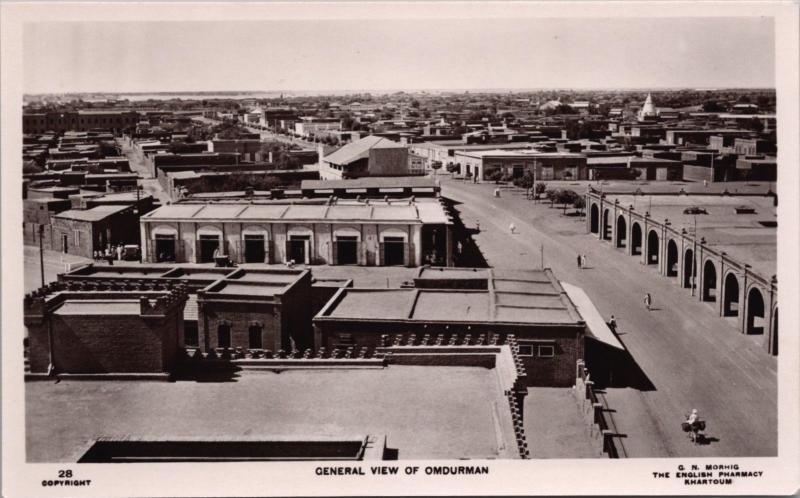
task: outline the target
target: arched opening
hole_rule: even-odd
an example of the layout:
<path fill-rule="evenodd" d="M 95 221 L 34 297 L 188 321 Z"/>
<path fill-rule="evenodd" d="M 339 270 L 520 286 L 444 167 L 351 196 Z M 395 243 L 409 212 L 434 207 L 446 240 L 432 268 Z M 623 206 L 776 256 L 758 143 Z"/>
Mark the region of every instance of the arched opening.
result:
<path fill-rule="evenodd" d="M 659 260 L 659 240 L 657 232 L 655 230 L 651 230 L 648 235 L 647 248 L 647 264 L 658 264 Z"/>
<path fill-rule="evenodd" d="M 746 333 L 749 334 L 759 335 L 764 333 L 764 301 L 761 293 L 757 288 L 753 287 L 748 294 L 747 303 L 747 312 Z"/>
<path fill-rule="evenodd" d="M 713 263 L 709 259 L 705 264 L 703 270 L 702 301 L 716 302 L 716 269 Z"/>
<path fill-rule="evenodd" d="M 667 246 L 667 256 L 666 275 L 669 277 L 674 277 L 678 276 L 678 249 L 677 245 L 674 240 L 669 240 Z"/>
<path fill-rule="evenodd" d="M 616 229 L 616 247 L 622 248 L 626 247 L 627 239 L 627 224 L 625 220 L 624 216 L 620 215 L 617 220 Z"/>
<path fill-rule="evenodd" d="M 590 229 L 591 233 L 598 233 L 599 229 L 599 210 L 596 204 L 592 204 L 590 211 Z"/>
<path fill-rule="evenodd" d="M 771 351 L 773 355 L 778 355 L 778 308 L 776 307 L 773 311 L 773 316 L 772 320 L 773 322 L 772 331 L 771 346 Z"/>
<path fill-rule="evenodd" d="M 688 249 L 685 253 L 683 267 L 684 268 L 683 275 L 683 288 L 694 288 L 694 279 L 696 275 L 696 268 L 693 251 L 692 249 Z"/>
<path fill-rule="evenodd" d="M 602 236 L 603 240 L 611 240 L 611 226 L 609 220 L 609 210 L 605 210 L 603 214 L 602 231 Z"/>
<path fill-rule="evenodd" d="M 632 255 L 640 255 L 642 247 L 642 231 L 638 223 L 632 223 L 631 245 L 631 249 Z"/>
<path fill-rule="evenodd" d="M 739 306 L 739 285 L 738 280 L 733 272 L 729 272 L 725 278 L 724 282 L 723 297 L 724 295 L 723 310 L 723 316 L 738 316 Z"/>

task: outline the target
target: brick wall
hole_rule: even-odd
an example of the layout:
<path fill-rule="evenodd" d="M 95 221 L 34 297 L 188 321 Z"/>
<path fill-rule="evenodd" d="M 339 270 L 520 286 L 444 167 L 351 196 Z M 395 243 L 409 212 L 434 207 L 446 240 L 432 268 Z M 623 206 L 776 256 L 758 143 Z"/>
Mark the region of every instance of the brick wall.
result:
<path fill-rule="evenodd" d="M 215 348 L 219 347 L 218 327 L 224 323 L 230 324 L 231 348 L 249 348 L 249 328 L 252 322 L 259 322 L 262 326 L 262 344 L 264 349 L 270 349 L 274 351 L 281 349 L 280 307 L 266 302 L 262 304 L 208 301 L 200 308 L 202 314 L 201 318 L 200 343 L 204 347 L 202 326 L 207 327 L 210 347 Z"/>
<path fill-rule="evenodd" d="M 328 321 L 318 318 L 314 323 L 316 347 L 324 347 L 330 351 L 337 347 L 341 347 L 345 341 L 339 334 L 348 334 L 354 347 L 379 347 L 381 335 L 408 334 L 414 333 L 419 338 L 428 333 L 433 338 L 442 333 L 447 341 L 452 334 L 458 334 L 461 338 L 468 333 L 474 338 L 481 334 L 497 333 L 504 337 L 507 334 L 514 334 L 521 345 L 533 340 L 538 341 L 536 344 L 556 346 L 554 358 L 537 358 L 535 350 L 533 357 L 520 356 L 528 376 L 528 384 L 534 386 L 557 386 L 568 387 L 574 384 L 575 362 L 584 357 L 584 329 L 580 327 L 520 326 L 512 326 L 473 324 L 450 324 L 446 330 L 444 325 L 418 323 L 398 323 L 355 321 Z"/>

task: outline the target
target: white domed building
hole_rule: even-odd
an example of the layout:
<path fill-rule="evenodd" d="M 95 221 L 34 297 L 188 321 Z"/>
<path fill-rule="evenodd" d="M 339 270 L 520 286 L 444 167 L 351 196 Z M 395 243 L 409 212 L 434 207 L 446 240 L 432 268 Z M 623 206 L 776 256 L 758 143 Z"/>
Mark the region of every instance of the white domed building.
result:
<path fill-rule="evenodd" d="M 638 121 L 644 121 L 658 116 L 658 112 L 656 108 L 653 103 L 651 95 L 649 93 L 643 105 L 638 114 Z"/>

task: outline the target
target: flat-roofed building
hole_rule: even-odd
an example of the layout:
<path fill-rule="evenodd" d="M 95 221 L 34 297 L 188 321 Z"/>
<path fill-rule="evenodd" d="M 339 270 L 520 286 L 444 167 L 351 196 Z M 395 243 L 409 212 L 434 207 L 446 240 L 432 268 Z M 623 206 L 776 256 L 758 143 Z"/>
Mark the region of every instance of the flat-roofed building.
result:
<path fill-rule="evenodd" d="M 313 135 L 322 134 L 332 131 L 338 131 L 342 130 L 342 124 L 340 119 L 336 118 L 322 118 L 310 116 L 300 117 L 300 120 L 294 123 L 294 129 L 295 133 L 303 137 L 307 138 Z"/>
<path fill-rule="evenodd" d="M 639 258 L 642 264 L 654 266 L 663 277 L 673 279 L 691 298 L 711 303 L 721 317 L 736 317 L 738 330 L 746 334 L 763 336 L 763 347 L 774 355 L 778 352 L 777 237 L 776 197 L 763 186 L 762 194 L 735 195 L 734 187 L 726 185 L 726 191 L 715 193 L 655 192 L 645 200 L 634 194 L 605 194 L 593 191 L 587 193 L 586 232 L 596 234 L 599 239 L 610 242 L 624 254 Z"/>
<path fill-rule="evenodd" d="M 26 296 L 24 302 L 24 321 L 28 330 L 30 369 L 32 373 L 47 373 L 51 367 L 58 374 L 167 373 L 174 367 L 180 347 L 180 337 L 184 304 L 187 298 L 185 291 L 178 287 L 161 291 L 142 290 L 112 291 L 101 286 L 55 282 Z"/>
<path fill-rule="evenodd" d="M 468 177 L 475 178 L 477 182 L 490 181 L 495 172 L 499 171 L 503 175 L 514 178 L 523 177 L 527 171 L 538 181 L 555 180 L 587 180 L 587 159 L 583 154 L 563 152 L 542 152 L 534 150 L 485 150 L 483 151 L 456 151 L 454 158 L 455 162 L 460 165 L 462 174 Z"/>
<path fill-rule="evenodd" d="M 203 340 L 202 349 L 207 352 L 213 348 L 238 348 L 252 350 L 291 351 L 297 349 L 313 348 L 313 335 L 311 331 L 311 318 L 313 314 L 311 294 L 311 273 L 307 270 L 271 270 L 240 269 L 198 291 L 197 296 L 199 319 Z"/>
<path fill-rule="evenodd" d="M 326 264 L 376 266 L 417 266 L 427 263 L 451 266 L 453 262 L 453 222 L 444 204 L 438 199 L 394 200 L 377 201 L 368 199 L 361 201 L 356 200 L 279 202 L 179 203 L 161 207 L 141 217 L 141 232 L 145 262 L 167 261 L 201 263 L 213 261 L 213 254 L 218 250 L 236 262 L 293 262 L 299 264 Z"/>
<path fill-rule="evenodd" d="M 458 336 L 461 343 L 467 334 L 473 339 L 491 334 L 514 335 L 520 348 L 519 355 L 527 372 L 529 385 L 568 386 L 574 383 L 576 362 L 583 358 L 586 324 L 564 289 L 549 269 L 538 271 L 506 271 L 494 269 L 440 269 L 424 267 L 415 280 L 415 288 L 386 289 L 342 288 L 314 318 L 315 344 L 331 349 L 340 348 L 377 347 L 382 345 L 382 336 L 397 334 L 413 334 L 417 337 Z"/>
<path fill-rule="evenodd" d="M 302 195 L 306 197 L 328 197 L 332 195 L 341 198 L 363 198 L 367 197 L 376 198 L 387 197 L 391 198 L 402 197 L 435 197 L 439 195 L 441 188 L 434 178 L 426 177 L 367 177 L 358 179 L 344 180 L 303 180 L 301 184 Z"/>
<path fill-rule="evenodd" d="M 186 290 L 187 298 L 179 341 L 181 347 L 198 348 L 206 352 L 220 348 L 275 351 L 312 347 L 311 319 L 338 287 L 351 285 L 350 281 L 325 282 L 322 286 L 313 285 L 309 270 L 281 268 L 222 268 L 182 265 L 123 265 L 110 266 L 102 265 L 86 265 L 59 276 L 59 280 L 67 284 L 100 287 L 109 292 L 128 291 L 136 288 L 163 289 L 180 286 Z"/>

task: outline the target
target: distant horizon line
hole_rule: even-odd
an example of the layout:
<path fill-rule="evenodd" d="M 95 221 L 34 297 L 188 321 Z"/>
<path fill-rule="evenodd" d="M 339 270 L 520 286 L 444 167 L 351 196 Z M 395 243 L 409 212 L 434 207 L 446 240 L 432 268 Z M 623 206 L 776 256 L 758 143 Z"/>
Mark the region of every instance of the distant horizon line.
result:
<path fill-rule="evenodd" d="M 433 92 L 472 93 L 521 93 L 537 91 L 665 91 L 687 90 L 704 91 L 735 90 L 775 90 L 775 86 L 718 86 L 696 87 L 689 86 L 673 87 L 654 87 L 517 87 L 495 88 L 428 88 L 406 89 L 340 89 L 312 90 L 308 89 L 294 90 L 283 89 L 269 90 L 147 90 L 125 91 L 85 90 L 55 91 L 23 93 L 23 96 L 99 94 L 108 95 L 172 95 L 236 94 L 240 95 L 255 94 L 293 93 L 316 94 L 322 96 L 333 94 L 375 94 L 380 95 L 398 93 L 428 93 Z"/>

